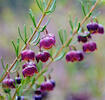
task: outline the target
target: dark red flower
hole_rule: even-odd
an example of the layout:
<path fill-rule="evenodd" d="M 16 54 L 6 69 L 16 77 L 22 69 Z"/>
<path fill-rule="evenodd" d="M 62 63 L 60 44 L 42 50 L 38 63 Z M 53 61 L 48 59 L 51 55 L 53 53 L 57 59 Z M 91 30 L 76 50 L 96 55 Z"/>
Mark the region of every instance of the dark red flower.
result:
<path fill-rule="evenodd" d="M 41 52 L 40 53 L 36 55 L 36 59 L 38 63 L 39 61 L 40 60 L 43 62 L 49 61 L 48 60 L 50 56 L 49 52 L 45 51 Z"/>
<path fill-rule="evenodd" d="M 24 77 L 31 76 L 32 76 L 36 73 L 38 73 L 36 65 L 33 63 L 26 63 L 26 65 L 24 64 L 23 66 L 26 66 L 22 68 L 24 69 L 22 71 Z"/>
<path fill-rule="evenodd" d="M 50 34 L 47 34 L 47 35 L 43 37 L 40 41 L 40 43 L 39 43 L 41 48 L 48 49 L 52 48 L 55 44 L 56 40 L 55 42 L 55 36 Z"/>
<path fill-rule="evenodd" d="M 83 52 L 81 51 L 69 51 L 66 55 L 66 60 L 67 62 L 71 62 L 82 61 L 84 58 Z"/>
<path fill-rule="evenodd" d="M 95 42 L 89 42 L 84 44 L 83 45 L 83 51 L 86 52 L 92 52 L 96 50 L 97 48 L 97 46 Z"/>
<path fill-rule="evenodd" d="M 9 77 L 8 78 L 3 80 L 2 84 L 3 88 L 15 88 L 15 80 L 14 80 Z"/>
<path fill-rule="evenodd" d="M 48 80 L 44 82 L 40 85 L 41 92 L 42 91 L 52 91 L 54 89 L 55 85 L 55 81 L 53 80 Z"/>
<path fill-rule="evenodd" d="M 98 27 L 98 23 L 93 22 L 88 24 L 87 23 L 87 28 L 89 32 L 95 34 L 93 33 L 97 33 Z"/>
<path fill-rule="evenodd" d="M 85 32 L 84 35 L 78 35 L 78 42 L 86 43 L 90 38 L 91 40 L 91 36 L 89 32 Z"/>
<path fill-rule="evenodd" d="M 34 51 L 27 49 L 21 52 L 21 59 L 27 61 L 34 60 L 35 59 L 35 55 Z"/>
<path fill-rule="evenodd" d="M 100 24 L 99 23 L 98 32 L 100 34 L 104 34 L 104 27 Z"/>

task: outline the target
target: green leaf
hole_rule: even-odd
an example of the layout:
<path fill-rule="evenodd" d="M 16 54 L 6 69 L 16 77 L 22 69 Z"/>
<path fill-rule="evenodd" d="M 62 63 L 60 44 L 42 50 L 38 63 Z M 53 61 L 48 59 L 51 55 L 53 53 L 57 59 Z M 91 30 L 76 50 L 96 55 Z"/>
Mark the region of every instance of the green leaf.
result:
<path fill-rule="evenodd" d="M 6 71 L 8 68 L 8 64 L 6 64 Z"/>
<path fill-rule="evenodd" d="M 72 30 L 73 32 L 74 26 L 73 28 L 73 23 L 70 17 L 69 23 Z"/>
<path fill-rule="evenodd" d="M 81 0 L 81 5 L 82 11 L 84 15 L 85 17 L 86 15 L 85 6 L 84 5 L 82 1 Z"/>
<path fill-rule="evenodd" d="M 40 33 L 40 32 L 38 32 L 36 38 L 30 43 L 34 43 L 39 39 Z"/>
<path fill-rule="evenodd" d="M 41 0 L 39 4 L 39 0 L 36 0 L 36 2 L 40 10 L 43 12 L 43 7 L 41 2 Z"/>
<path fill-rule="evenodd" d="M 88 16 L 88 18 L 92 15 L 92 11 Z"/>
<path fill-rule="evenodd" d="M 36 23 L 35 18 L 31 9 L 29 9 L 29 14 L 33 23 L 34 27 L 36 27 Z"/>
<path fill-rule="evenodd" d="M 65 56 L 66 52 L 62 52 L 60 56 L 55 59 L 54 61 L 56 61 L 60 60 Z"/>
<path fill-rule="evenodd" d="M 50 8 L 46 13 L 47 14 L 49 14 L 55 11 L 56 5 L 56 0 L 54 0 Z"/>
<path fill-rule="evenodd" d="M 66 46 L 68 47 L 72 40 L 72 37 L 68 42 Z"/>
<path fill-rule="evenodd" d="M 50 19 L 48 19 L 47 23 L 44 25 L 40 31 L 41 32 L 43 32 L 46 28 L 50 21 Z"/>
<path fill-rule="evenodd" d="M 78 24 L 77 33 L 79 31 L 80 27 L 80 21 Z"/>
<path fill-rule="evenodd" d="M 21 34 L 19 26 L 18 27 L 18 32 L 21 39 L 24 43 L 25 43 L 25 42 Z"/>
<path fill-rule="evenodd" d="M 27 36 L 26 25 L 24 25 L 24 31 L 25 41 L 25 45 L 27 41 Z"/>
<path fill-rule="evenodd" d="M 39 44 L 40 40 L 40 38 L 39 38 L 35 45 L 36 46 Z"/>
<path fill-rule="evenodd" d="M 4 70 L 0 76 L 0 82 L 2 78 L 5 73 L 5 72 Z"/>
<path fill-rule="evenodd" d="M 15 44 L 13 40 L 12 43 L 12 44 L 14 48 L 15 52 L 16 53 L 17 53 L 17 49 Z M 17 57 L 17 54 L 16 55 Z"/>
<path fill-rule="evenodd" d="M 62 44 L 64 43 L 63 39 L 63 35 L 62 30 L 59 30 L 58 32 L 59 38 Z"/>
<path fill-rule="evenodd" d="M 1 56 L 1 63 L 3 68 L 5 72 L 7 72 L 6 69 L 5 65 L 4 64 L 3 58 Z"/>
<path fill-rule="evenodd" d="M 16 54 L 18 57 L 19 53 L 19 45 L 20 41 L 21 40 L 17 39 L 17 43 Z"/>
<path fill-rule="evenodd" d="M 33 33 L 33 29 L 34 28 L 30 27 L 31 32 L 31 36 Z"/>

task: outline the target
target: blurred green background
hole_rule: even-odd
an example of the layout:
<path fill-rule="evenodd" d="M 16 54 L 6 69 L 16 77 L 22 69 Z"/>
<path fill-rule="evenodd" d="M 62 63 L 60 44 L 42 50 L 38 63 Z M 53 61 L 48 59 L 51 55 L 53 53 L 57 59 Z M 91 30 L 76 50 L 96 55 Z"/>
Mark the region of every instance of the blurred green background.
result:
<path fill-rule="evenodd" d="M 94 36 L 94 42 L 95 40 L 98 46 L 98 50 L 91 54 L 87 54 L 84 61 L 79 63 L 75 63 L 71 64 L 72 63 L 66 63 L 65 59 L 62 60 L 52 64 L 51 65 L 54 69 L 52 73 L 51 72 L 52 78 L 56 80 L 56 87 L 54 91 L 50 93 L 48 100 L 98 100 L 105 100 L 105 39 L 105 35 L 99 36 L 101 35 L 96 35 L 98 36 Z M 23 31 L 23 25 L 26 24 L 27 30 L 30 36 L 30 26 L 32 26 L 32 23 L 28 14 L 30 8 L 32 9 L 37 20 L 37 22 L 39 21 L 41 14 L 41 13 L 34 0 L 0 0 L 0 57 L 2 56 L 5 62 L 6 63 L 10 64 L 13 60 L 15 56 L 14 50 L 11 44 L 12 39 L 16 42 L 16 38 L 18 37 L 17 26 L 19 25 L 21 29 L 22 33 Z M 57 39 L 58 39 L 57 31 L 60 29 L 66 29 L 68 33 L 70 29 L 69 22 L 69 16 L 72 16 L 73 20 L 76 16 L 81 21 L 83 17 L 82 11 L 81 10 L 81 6 L 79 0 L 57 0 L 57 4 L 55 12 L 49 16 L 51 20 L 47 28 L 49 32 L 50 32 L 56 35 Z M 96 10 L 94 14 L 99 13 L 97 17 L 99 22 L 100 23 L 105 26 L 105 5 L 102 3 L 100 3 L 97 8 L 97 12 Z M 90 98 L 84 99 L 73 99 L 71 95 L 80 95 L 84 96 L 89 95 Z M 86 0 L 86 3 L 90 3 L 90 5 L 91 5 L 90 1 L 94 1 L 96 0 Z M 43 22 L 43 24 L 47 22 L 47 16 Z M 0 74 L 2 71 L 2 67 L 0 67 Z M 84 24 L 84 27 L 86 27 L 86 24 Z"/>

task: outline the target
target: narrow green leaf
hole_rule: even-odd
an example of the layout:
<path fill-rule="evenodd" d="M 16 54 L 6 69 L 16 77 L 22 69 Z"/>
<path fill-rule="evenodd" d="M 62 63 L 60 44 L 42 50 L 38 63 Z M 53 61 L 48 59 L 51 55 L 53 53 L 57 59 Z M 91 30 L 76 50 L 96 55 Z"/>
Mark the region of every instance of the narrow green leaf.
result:
<path fill-rule="evenodd" d="M 27 41 L 27 36 L 26 25 L 24 25 L 24 31 L 25 41 L 25 45 Z"/>
<path fill-rule="evenodd" d="M 43 32 L 49 23 L 50 21 L 50 19 L 48 19 L 47 23 L 44 25 L 40 31 L 41 32 Z"/>
<path fill-rule="evenodd" d="M 74 26 L 73 28 L 73 23 L 70 17 L 69 23 L 72 30 L 73 32 Z"/>
<path fill-rule="evenodd" d="M 58 32 L 59 38 L 62 44 L 64 43 L 63 39 L 63 35 L 62 30 L 59 30 Z"/>
<path fill-rule="evenodd" d="M 91 12 L 88 16 L 88 19 L 92 14 Z"/>
<path fill-rule="evenodd" d="M 31 32 L 31 36 L 33 33 L 33 29 L 34 28 L 30 27 Z"/>
<path fill-rule="evenodd" d="M 56 0 L 54 0 L 50 9 L 51 12 L 54 12 L 56 7 Z"/>
<path fill-rule="evenodd" d="M 85 6 L 84 5 L 82 1 L 81 0 L 81 5 L 82 11 L 84 15 L 85 17 L 86 15 Z"/>
<path fill-rule="evenodd" d="M 40 33 L 40 32 L 38 32 L 36 38 L 30 43 L 34 43 L 39 39 Z"/>
<path fill-rule="evenodd" d="M 6 73 L 6 68 L 4 64 L 3 58 L 1 56 L 1 63 L 4 70 Z"/>
<path fill-rule="evenodd" d="M 17 39 L 17 43 L 16 54 L 18 57 L 19 53 L 19 45 L 20 41 L 21 40 Z"/>
<path fill-rule="evenodd" d="M 36 46 L 39 44 L 40 40 L 40 38 L 39 38 L 35 45 Z"/>
<path fill-rule="evenodd" d="M 0 82 L 2 78 L 5 73 L 5 72 L 4 70 L 0 76 Z"/>
<path fill-rule="evenodd" d="M 8 68 L 8 64 L 6 64 L 6 71 Z"/>
<path fill-rule="evenodd" d="M 56 0 L 54 0 L 50 8 L 46 13 L 47 14 L 49 14 L 55 11 L 56 5 Z"/>
<path fill-rule="evenodd" d="M 36 2 L 40 10 L 43 12 L 43 9 L 40 3 L 39 4 L 39 0 L 36 0 Z"/>
<path fill-rule="evenodd" d="M 66 52 L 62 52 L 60 56 L 55 59 L 54 61 L 56 61 L 60 60 L 65 56 Z"/>
<path fill-rule="evenodd" d="M 34 27 L 36 27 L 36 23 L 35 18 L 31 9 L 29 9 L 29 14 L 34 25 Z"/>
<path fill-rule="evenodd" d="M 18 27 L 18 32 L 21 39 L 24 43 L 25 43 L 25 42 L 21 34 L 19 26 Z"/>
<path fill-rule="evenodd" d="M 77 33 L 79 31 L 80 27 L 80 21 L 78 24 Z"/>
<path fill-rule="evenodd" d="M 13 40 L 12 43 L 12 44 L 14 48 L 15 52 L 16 53 L 17 53 L 17 49 L 15 44 Z M 17 56 L 17 55 L 16 54 L 16 56 Z"/>
<path fill-rule="evenodd" d="M 66 46 L 68 47 L 72 40 L 72 37 L 67 44 Z"/>

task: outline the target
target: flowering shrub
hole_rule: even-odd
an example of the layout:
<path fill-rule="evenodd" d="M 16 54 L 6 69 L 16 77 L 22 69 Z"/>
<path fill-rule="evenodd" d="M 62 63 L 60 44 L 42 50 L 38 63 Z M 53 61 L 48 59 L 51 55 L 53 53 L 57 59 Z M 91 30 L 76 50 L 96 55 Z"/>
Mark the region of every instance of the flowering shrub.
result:
<path fill-rule="evenodd" d="M 71 36 L 67 36 L 66 30 L 63 34 L 62 30 L 58 31 L 58 35 L 61 43 L 62 44 L 60 48 L 56 47 L 58 46 L 55 35 L 51 33 L 48 32 L 47 28 L 48 22 L 43 26 L 41 26 L 42 20 L 43 22 L 44 17 L 54 12 L 56 5 L 56 0 L 46 0 L 36 0 L 36 2 L 38 6 L 42 13 L 42 16 L 37 25 L 35 18 L 31 9 L 30 8 L 29 14 L 31 19 L 33 23 L 34 29 L 31 29 L 32 33 L 33 34 L 29 37 L 27 36 L 26 27 L 25 25 L 24 28 L 24 39 L 20 31 L 20 29 L 18 26 L 18 32 L 20 37 L 21 38 L 17 39 L 17 44 L 15 44 L 13 40 L 12 43 L 16 53 L 16 58 L 10 66 L 6 65 L 5 67 L 2 58 L 1 60 L 4 71 L 3 74 L 0 79 L 1 84 L 2 82 L 2 87 L 10 100 L 14 100 L 16 97 L 16 100 L 24 100 L 24 93 L 28 91 L 31 88 L 33 93 L 34 92 L 33 100 L 41 100 L 44 98 L 43 94 L 47 93 L 54 90 L 56 82 L 51 78 L 50 74 L 45 76 L 44 75 L 48 70 L 49 67 L 51 63 L 62 59 L 65 58 L 68 63 L 80 62 L 84 60 L 86 55 L 86 53 L 91 53 L 95 51 L 98 47 L 96 43 L 92 40 L 93 36 L 98 34 L 100 35 L 104 34 L 104 27 L 100 24 L 98 22 L 96 17 L 95 16 L 94 18 L 92 13 L 96 7 L 99 1 L 100 0 L 97 0 L 91 8 L 90 11 L 86 12 L 85 7 L 83 3 L 81 3 L 82 10 L 84 15 L 84 19 L 80 22 L 78 23 L 77 21 L 76 25 L 78 26 L 74 29 L 74 26 L 72 20 L 70 19 L 71 32 Z M 75 45 L 76 44 L 71 44 L 74 38 L 76 36 L 77 40 L 76 42 L 81 43 L 82 47 L 81 50 L 78 50 Z M 14 79 L 10 78 L 10 74 L 12 74 L 12 69 L 14 69 L 13 72 L 17 73 L 17 75 Z M 23 63 L 21 73 L 18 72 L 19 64 L 20 64 Z M 88 19 L 92 21 L 87 24 L 87 26 L 83 27 L 83 25 Z M 37 52 L 30 47 L 34 46 L 39 48 L 39 51 Z M 24 44 L 20 52 L 20 40 L 22 40 Z M 15 88 L 15 92 L 12 98 L 10 92 L 10 91 Z M 54 46 L 56 46 L 54 54 L 48 51 L 53 50 Z M 40 36 L 43 31 L 46 35 Z M 42 82 L 37 81 L 40 79 L 41 81 Z M 65 48 L 70 48 L 68 52 L 68 49 Z M 34 38 L 35 34 L 37 34 L 36 37 L 35 36 Z M 41 79 L 42 75 L 43 79 Z M 74 99 L 72 100 L 76 100 L 78 99 Z M 78 100 L 82 100 L 84 99 L 80 99 Z M 84 29 L 87 28 L 87 30 Z M 74 98 L 76 98 L 75 95 Z"/>

